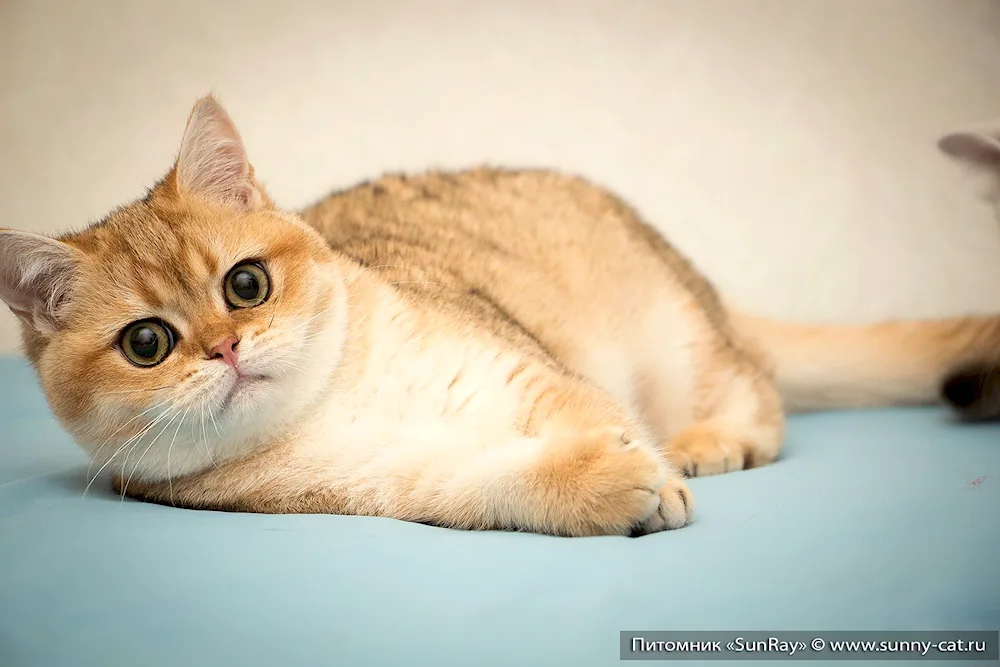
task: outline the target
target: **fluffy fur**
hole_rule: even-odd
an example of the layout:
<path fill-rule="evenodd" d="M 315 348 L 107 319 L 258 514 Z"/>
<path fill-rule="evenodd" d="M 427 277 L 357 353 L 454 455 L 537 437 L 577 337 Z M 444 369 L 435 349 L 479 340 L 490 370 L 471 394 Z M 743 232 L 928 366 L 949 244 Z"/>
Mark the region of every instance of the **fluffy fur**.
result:
<path fill-rule="evenodd" d="M 143 200 L 124 206 L 84 231 L 53 239 L 10 230 L 0 232 L 0 296 L 21 319 L 24 345 L 55 416 L 124 495 L 183 507 L 260 512 L 321 512 L 381 516 L 466 529 L 517 529 L 561 535 L 640 534 L 685 526 L 695 508 L 684 475 L 708 475 L 768 464 L 779 455 L 786 409 L 932 403 L 947 372 L 985 357 L 1000 344 L 1000 319 L 984 317 L 832 327 L 785 324 L 742 314 L 725 306 L 706 279 L 620 199 L 585 180 L 552 172 L 491 169 L 389 176 L 334 194 L 296 215 L 277 208 L 257 182 L 237 130 L 218 102 L 207 96 L 193 107 L 174 168 Z M 136 366 L 122 351 L 129 325 L 145 319 L 173 330 L 174 347 L 157 366 Z M 226 289 L 232 268 L 255 261 L 269 276 L 270 296 L 252 307 L 234 307 Z"/>
<path fill-rule="evenodd" d="M 942 388 L 942 397 L 966 419 L 973 421 L 1000 420 L 1000 345 L 984 358 L 956 369 L 946 378 Z M 949 133 L 940 139 L 939 146 L 944 153 L 984 173 L 990 180 L 990 194 L 1000 216 L 1000 117 L 975 127 Z"/>

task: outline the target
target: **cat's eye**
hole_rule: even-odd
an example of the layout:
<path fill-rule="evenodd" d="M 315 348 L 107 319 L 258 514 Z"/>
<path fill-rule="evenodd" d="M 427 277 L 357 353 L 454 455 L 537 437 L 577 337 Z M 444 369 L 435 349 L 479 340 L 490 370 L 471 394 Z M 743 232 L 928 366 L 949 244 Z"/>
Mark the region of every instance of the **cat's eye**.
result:
<path fill-rule="evenodd" d="M 225 299 L 232 308 L 250 308 L 258 306 L 266 301 L 270 293 L 270 279 L 262 265 L 256 262 L 244 262 L 233 267 L 226 276 L 224 284 Z"/>
<path fill-rule="evenodd" d="M 151 367 L 159 364 L 169 355 L 175 345 L 175 338 L 171 328 L 158 320 L 143 320 L 131 324 L 123 331 L 120 341 L 120 347 L 125 357 L 132 363 L 141 367 Z"/>

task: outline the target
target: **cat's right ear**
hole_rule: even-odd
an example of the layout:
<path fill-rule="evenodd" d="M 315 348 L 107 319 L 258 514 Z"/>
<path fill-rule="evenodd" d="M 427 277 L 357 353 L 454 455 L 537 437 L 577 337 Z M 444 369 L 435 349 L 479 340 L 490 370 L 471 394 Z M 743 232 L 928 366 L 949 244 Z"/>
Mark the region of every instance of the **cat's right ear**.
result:
<path fill-rule="evenodd" d="M 938 143 L 939 149 L 945 154 L 981 169 L 986 169 L 1000 174 L 1000 129 L 994 130 L 980 129 L 970 129 L 951 132 L 943 136 Z M 994 124 L 1000 128 L 1000 119 Z"/>
<path fill-rule="evenodd" d="M 0 299 L 27 325 L 42 334 L 51 335 L 62 327 L 65 308 L 73 285 L 75 273 L 80 259 L 78 251 L 63 242 L 43 236 L 21 231 L 0 229 Z"/>
<path fill-rule="evenodd" d="M 182 197 L 192 197 L 243 211 L 260 207 L 266 203 L 266 197 L 254 178 L 254 172 L 238 130 L 226 111 L 214 96 L 208 95 L 197 101 L 190 113 L 177 159 L 172 172 L 172 183 L 176 194 Z"/>

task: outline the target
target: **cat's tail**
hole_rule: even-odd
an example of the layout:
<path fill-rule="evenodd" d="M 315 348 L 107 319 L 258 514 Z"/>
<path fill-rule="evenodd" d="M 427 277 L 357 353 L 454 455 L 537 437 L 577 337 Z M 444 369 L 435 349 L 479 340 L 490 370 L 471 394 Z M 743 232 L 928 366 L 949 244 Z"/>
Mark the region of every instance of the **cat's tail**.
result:
<path fill-rule="evenodd" d="M 778 386 L 789 411 L 931 404 L 944 399 L 972 418 L 982 397 L 955 380 L 969 374 L 969 370 L 995 367 L 1000 356 L 1000 316 L 975 316 L 925 320 L 895 321 L 864 325 L 815 325 L 778 321 L 729 309 L 730 321 L 738 334 L 753 341 L 773 362 Z"/>

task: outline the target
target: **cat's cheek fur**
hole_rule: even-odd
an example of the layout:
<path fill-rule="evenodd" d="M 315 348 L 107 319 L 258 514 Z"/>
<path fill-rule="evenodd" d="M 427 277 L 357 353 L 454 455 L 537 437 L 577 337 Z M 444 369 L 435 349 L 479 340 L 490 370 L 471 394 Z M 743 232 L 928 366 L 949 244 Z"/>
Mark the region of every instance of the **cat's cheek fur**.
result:
<path fill-rule="evenodd" d="M 80 330 L 68 334 L 59 332 L 46 344 L 37 364 L 43 388 L 55 416 L 75 436 L 82 439 L 81 443 L 86 449 L 89 442 L 102 435 L 107 428 L 107 418 L 115 413 L 112 404 L 118 408 L 118 412 L 132 414 L 149 396 L 155 387 L 172 382 L 172 378 L 164 377 L 163 368 L 141 374 L 122 357 L 119 350 L 110 346 L 95 346 L 90 336 Z"/>
<path fill-rule="evenodd" d="M 192 474 L 221 463 L 250 455 L 259 449 L 272 446 L 300 424 L 314 421 L 314 405 L 326 389 L 341 356 L 345 333 L 346 290 L 337 273 L 328 265 L 299 266 L 303 285 L 309 285 L 299 299 L 286 300 L 270 325 L 255 334 L 245 330 L 246 343 L 243 352 L 247 372 L 264 375 L 268 378 L 239 395 L 238 400 L 224 406 L 220 400 L 232 384 L 231 378 L 223 377 L 201 393 L 181 387 L 177 394 L 193 392 L 193 397 L 185 399 L 181 394 L 173 397 L 189 413 L 179 420 L 205 422 L 204 432 L 186 427 L 175 436 L 170 422 L 158 428 L 164 430 L 163 442 L 144 450 L 142 458 L 130 457 L 127 474 L 130 479 L 156 482 Z M 222 375 L 229 376 L 228 369 L 210 366 L 217 363 L 200 360 Z"/>

